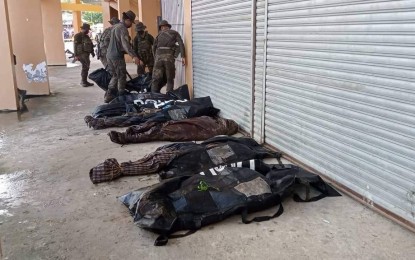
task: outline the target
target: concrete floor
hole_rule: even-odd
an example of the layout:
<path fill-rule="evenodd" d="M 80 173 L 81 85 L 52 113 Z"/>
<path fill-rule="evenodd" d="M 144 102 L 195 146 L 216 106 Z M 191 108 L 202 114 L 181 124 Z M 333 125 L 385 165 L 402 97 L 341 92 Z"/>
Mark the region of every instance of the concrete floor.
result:
<path fill-rule="evenodd" d="M 415 259 L 415 235 L 364 206 L 345 196 L 337 198 L 327 198 L 315 203 L 297 203 L 290 201 L 284 202 L 285 214 L 272 221 L 246 225 L 236 216 L 214 225 L 204 228 L 195 234 L 181 239 L 171 240 L 166 247 L 153 247 L 156 235 L 135 226 L 126 208 L 117 201 L 116 197 L 137 188 L 157 182 L 156 176 L 123 178 L 115 182 L 96 185 L 91 184 L 88 175 L 89 169 L 109 157 L 115 157 L 121 161 L 136 160 L 165 143 L 161 142 L 122 146 L 110 142 L 106 134 L 109 130 L 95 131 L 87 128 L 82 118 L 103 100 L 103 91 L 97 87 L 83 88 L 78 85 L 80 68 L 50 67 L 51 96 L 34 98 L 27 101 L 29 111 L 21 115 L 14 113 L 0 113 L 0 254 L 5 259 L 192 259 L 197 257 L 204 259 Z M 95 61 L 92 68 L 97 68 L 99 64 Z"/>

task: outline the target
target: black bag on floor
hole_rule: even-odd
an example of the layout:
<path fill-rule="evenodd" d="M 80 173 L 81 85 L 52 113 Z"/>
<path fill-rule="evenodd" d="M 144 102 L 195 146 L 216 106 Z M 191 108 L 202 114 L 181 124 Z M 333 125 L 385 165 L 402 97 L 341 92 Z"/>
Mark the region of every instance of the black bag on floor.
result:
<path fill-rule="evenodd" d="M 151 92 L 151 75 L 148 73 L 142 75 L 130 80 L 126 82 L 126 90 L 130 91 L 135 91 L 139 93 L 150 92 Z M 112 76 L 111 75 L 108 71 L 103 68 L 101 68 L 96 70 L 89 74 L 88 78 L 96 83 L 102 90 L 107 91 Z"/>
<path fill-rule="evenodd" d="M 151 82 L 152 78 L 151 74 L 147 73 L 144 74 L 139 76 L 135 78 L 128 81 L 127 81 L 126 85 L 126 89 L 130 91 L 135 91 L 139 93 L 142 93 L 151 92 Z"/>
<path fill-rule="evenodd" d="M 169 238 L 176 238 L 191 234 L 202 227 L 222 220 L 234 214 L 241 214 L 243 223 L 259 222 L 264 221 L 280 216 L 283 212 L 282 199 L 293 194 L 296 201 L 303 202 L 315 201 L 327 196 L 341 196 L 333 188 L 328 185 L 318 176 L 292 165 L 283 165 L 273 166 L 262 163 L 256 167 L 254 161 L 237 164 L 240 168 L 230 167 L 220 167 L 189 177 L 180 177 L 171 179 L 152 186 L 129 193 L 119 198 L 129 209 L 136 224 L 140 227 L 161 234 L 155 241 L 155 246 L 161 246 L 167 244 Z M 315 197 L 302 199 L 296 192 L 300 190 L 301 186 L 316 188 L 321 194 Z M 272 215 L 248 219 L 248 213 L 266 209 L 278 205 L 278 210 Z M 172 235 L 176 232 L 185 230 L 190 231 L 183 235 Z M 268 171 L 266 174 L 257 171 Z"/>
<path fill-rule="evenodd" d="M 88 78 L 95 82 L 99 87 L 105 91 L 109 90 L 108 89 L 108 86 L 110 82 L 111 78 L 111 74 L 103 68 L 99 68 L 101 69 L 98 69 L 89 74 Z"/>

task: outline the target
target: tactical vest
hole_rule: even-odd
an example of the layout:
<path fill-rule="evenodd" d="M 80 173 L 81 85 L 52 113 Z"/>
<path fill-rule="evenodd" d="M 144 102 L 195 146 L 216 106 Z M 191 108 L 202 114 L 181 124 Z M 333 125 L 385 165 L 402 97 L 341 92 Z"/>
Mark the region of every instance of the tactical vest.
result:
<path fill-rule="evenodd" d="M 147 31 L 146 33 L 145 31 L 144 36 L 144 37 L 139 36 L 141 35 L 137 35 L 136 45 L 137 47 L 137 52 L 140 53 L 151 53 L 152 44 L 151 43 L 149 39 L 150 38 Z"/>
<path fill-rule="evenodd" d="M 88 37 L 90 36 L 84 35 L 82 39 L 82 46 L 83 52 L 91 53 L 94 52 L 92 40 Z"/>
<path fill-rule="evenodd" d="M 105 29 L 102 35 L 101 36 L 99 44 L 101 51 L 102 54 L 106 54 L 107 50 L 107 49 L 109 45 L 110 40 L 111 32 L 112 27 L 108 27 L 110 28 Z"/>

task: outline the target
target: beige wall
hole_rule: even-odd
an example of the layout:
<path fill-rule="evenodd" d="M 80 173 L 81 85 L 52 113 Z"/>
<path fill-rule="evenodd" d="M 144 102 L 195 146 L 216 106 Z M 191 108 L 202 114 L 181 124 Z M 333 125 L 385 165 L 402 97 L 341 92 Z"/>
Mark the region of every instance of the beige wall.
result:
<path fill-rule="evenodd" d="M 191 96 L 192 98 L 193 94 L 193 74 L 192 53 L 192 31 L 191 10 L 191 0 L 185 0 L 183 1 L 184 7 L 184 40 L 186 51 L 186 61 L 185 74 L 186 84 L 188 84 Z"/>
<path fill-rule="evenodd" d="M 138 19 L 146 25 L 149 32 L 151 34 L 155 37 L 157 36 L 158 32 L 157 21 L 157 17 L 162 15 L 161 14 L 160 0 L 138 0 L 138 8 L 139 10 Z"/>
<path fill-rule="evenodd" d="M 48 76 L 44 77 L 36 77 L 36 72 L 41 72 L 41 69 L 46 70 L 47 75 L 47 66 L 42 66 L 46 64 L 46 57 L 44 47 L 44 42 L 42 22 L 41 5 L 40 0 L 10 0 L 8 4 L 13 51 L 17 59 L 16 71 L 17 83 L 18 88 L 26 90 L 31 95 L 42 95 L 49 94 L 49 87 Z M 37 80 L 44 80 L 43 82 L 29 81 L 30 77 Z M 23 69 L 25 64 L 28 72 L 29 78 Z M 31 63 L 33 66 L 29 67 Z"/>
<path fill-rule="evenodd" d="M 12 47 L 8 13 L 7 4 L 7 0 L 0 0 L 0 51 L 0 77 L 2 82 L 0 85 L 0 110 L 17 110 L 18 106 L 16 90 L 16 81 L 12 53 Z"/>
<path fill-rule="evenodd" d="M 62 33 L 62 16 L 60 0 L 41 0 L 42 20 L 43 29 L 44 37 L 44 43 L 47 61 L 48 65 L 66 65 L 66 61 L 63 38 Z"/>

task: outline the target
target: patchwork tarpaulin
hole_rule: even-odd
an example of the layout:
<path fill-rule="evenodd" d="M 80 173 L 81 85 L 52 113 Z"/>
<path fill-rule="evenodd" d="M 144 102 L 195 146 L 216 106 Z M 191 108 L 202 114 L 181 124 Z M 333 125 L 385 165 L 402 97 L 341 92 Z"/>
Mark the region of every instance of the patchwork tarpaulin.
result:
<path fill-rule="evenodd" d="M 238 126 L 236 122 L 229 119 L 217 118 L 205 116 L 165 122 L 148 122 L 135 126 L 131 126 L 124 132 L 112 131 L 108 134 L 112 142 L 120 144 L 139 143 L 154 141 L 201 141 L 219 135 L 235 135 L 238 131 Z"/>
<path fill-rule="evenodd" d="M 119 200 L 127 206 L 134 219 L 134 223 L 140 227 L 161 234 L 156 240 L 155 245 L 165 245 L 169 238 L 174 238 L 173 232 L 184 230 L 196 231 L 202 227 L 222 220 L 234 214 L 241 214 L 243 223 L 259 222 L 277 217 L 283 213 L 282 200 L 293 195 L 295 201 L 302 202 L 316 201 L 328 196 L 340 196 L 340 194 L 322 180 L 319 176 L 293 165 L 267 165 L 261 162 L 261 167 L 254 168 L 253 164 L 258 163 L 254 161 L 246 163 L 241 162 L 239 167 L 224 167 L 207 171 L 212 174 L 199 173 L 192 176 L 179 177 L 164 181 L 158 184 L 137 190 L 120 197 Z M 269 216 L 264 216 L 248 219 L 248 213 L 258 211 L 269 208 L 275 205 L 279 206 L 275 213 Z M 308 195 L 311 187 L 320 193 L 313 198 Z M 307 192 L 305 196 L 298 193 L 304 188 Z M 244 169 L 243 165 L 249 166 Z"/>
<path fill-rule="evenodd" d="M 105 117 L 101 118 L 95 118 L 91 116 L 86 116 L 85 121 L 89 127 L 91 127 L 96 130 L 111 127 L 125 127 L 135 125 L 139 125 L 146 122 L 166 122 L 172 120 L 178 120 L 202 116 L 216 116 L 220 111 L 214 107 L 211 101 L 210 97 L 205 97 L 201 98 L 197 98 L 189 101 L 183 101 L 171 100 L 155 106 L 158 108 L 151 108 L 149 105 L 147 109 L 143 103 L 140 112 L 131 112 L 126 115 L 122 116 Z"/>
<path fill-rule="evenodd" d="M 231 163 L 253 159 L 276 158 L 280 158 L 281 154 L 270 151 L 262 147 L 254 139 L 243 137 L 238 137 L 218 136 L 198 144 L 192 142 L 184 143 L 174 143 L 160 147 L 155 151 L 136 161 L 123 162 L 120 165 L 115 158 L 108 159 L 90 170 L 89 174 L 90 178 L 93 183 L 99 183 L 113 180 L 122 176 L 130 176 L 152 174 L 158 173 L 161 179 L 190 175 L 207 170 L 216 166 Z"/>

